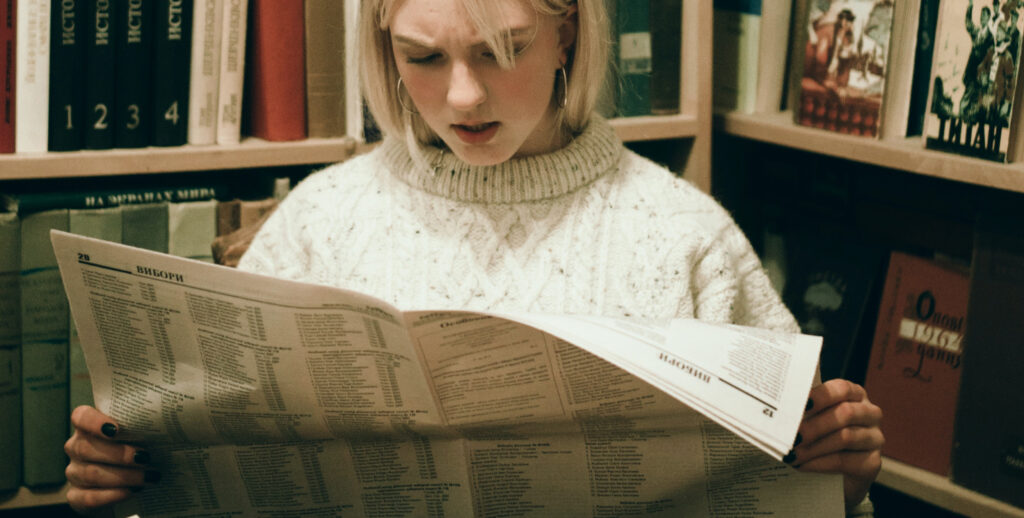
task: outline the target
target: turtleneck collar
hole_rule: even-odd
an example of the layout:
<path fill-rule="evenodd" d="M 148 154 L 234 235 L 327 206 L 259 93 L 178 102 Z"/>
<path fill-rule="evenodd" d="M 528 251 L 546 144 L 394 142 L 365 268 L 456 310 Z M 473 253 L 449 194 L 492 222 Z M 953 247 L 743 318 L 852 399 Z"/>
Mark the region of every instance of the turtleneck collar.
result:
<path fill-rule="evenodd" d="M 616 167 L 624 149 L 613 128 L 601 117 L 594 115 L 583 132 L 564 147 L 551 153 L 511 159 L 499 164 L 488 166 L 476 166 L 465 163 L 448 150 L 433 146 L 421 146 L 412 151 L 419 156 L 414 158 L 403 139 L 387 137 L 379 150 L 383 159 L 393 174 L 410 185 L 432 194 L 466 202 L 501 203 L 513 203 L 553 198 L 573 191 L 596 180 Z"/>

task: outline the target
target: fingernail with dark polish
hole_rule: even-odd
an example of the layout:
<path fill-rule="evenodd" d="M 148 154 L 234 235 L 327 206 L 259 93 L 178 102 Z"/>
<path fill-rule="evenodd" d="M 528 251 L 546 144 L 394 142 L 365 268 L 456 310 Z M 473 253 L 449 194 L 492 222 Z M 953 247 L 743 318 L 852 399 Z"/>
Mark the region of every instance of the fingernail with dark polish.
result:
<path fill-rule="evenodd" d="M 792 464 L 796 459 L 796 455 L 795 453 L 792 449 L 787 455 L 782 458 L 783 462 L 787 464 Z"/>
<path fill-rule="evenodd" d="M 145 451 L 137 451 L 134 456 L 133 459 L 136 464 L 142 464 L 142 465 L 150 463 L 150 454 Z"/>
<path fill-rule="evenodd" d="M 802 435 L 799 433 L 797 433 L 794 444 L 794 448 L 802 443 Z"/>
<path fill-rule="evenodd" d="M 117 428 L 114 424 L 110 423 L 104 423 L 101 428 L 101 432 L 106 436 L 111 438 L 115 436 L 117 432 Z"/>
<path fill-rule="evenodd" d="M 154 484 L 159 482 L 161 480 L 162 476 L 159 471 L 147 470 L 144 476 L 144 480 L 146 483 L 150 483 Z"/>
<path fill-rule="evenodd" d="M 814 405 L 813 399 L 808 399 L 807 406 L 806 404 L 805 411 L 808 411 L 812 409 Z"/>

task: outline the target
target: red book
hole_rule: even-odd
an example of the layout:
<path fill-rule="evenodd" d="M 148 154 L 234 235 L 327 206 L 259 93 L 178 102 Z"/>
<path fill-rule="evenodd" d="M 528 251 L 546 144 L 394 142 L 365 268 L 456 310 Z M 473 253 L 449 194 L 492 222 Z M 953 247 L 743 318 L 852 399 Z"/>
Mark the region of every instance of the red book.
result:
<path fill-rule="evenodd" d="M 291 0 L 252 0 L 250 4 L 250 29 L 247 56 L 249 115 L 249 131 L 251 135 L 270 141 L 300 140 L 306 138 L 304 47 L 304 3 Z"/>
<path fill-rule="evenodd" d="M 0 73 L 2 73 L 2 83 L 0 87 L 2 94 L 2 100 L 0 104 L 0 153 L 15 153 L 15 85 L 16 81 L 15 62 L 15 36 L 16 4 L 15 0 L 0 0 Z"/>
<path fill-rule="evenodd" d="M 893 251 L 882 296 L 865 383 L 869 398 L 883 409 L 882 430 L 886 439 L 883 455 L 945 476 L 949 474 L 955 415 L 961 375 L 961 358 L 969 289 L 969 274 L 954 267 Z"/>

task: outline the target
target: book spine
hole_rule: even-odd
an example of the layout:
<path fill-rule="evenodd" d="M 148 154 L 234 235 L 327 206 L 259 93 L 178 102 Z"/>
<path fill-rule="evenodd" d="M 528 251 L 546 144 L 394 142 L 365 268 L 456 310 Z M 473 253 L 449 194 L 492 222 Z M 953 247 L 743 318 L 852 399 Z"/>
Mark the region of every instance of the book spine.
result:
<path fill-rule="evenodd" d="M 910 96 L 906 132 L 906 136 L 919 136 L 923 133 L 931 69 L 935 46 L 935 39 L 939 5 L 939 0 L 921 0 L 918 22 L 918 31 L 917 35 Z"/>
<path fill-rule="evenodd" d="M 221 47 L 217 134 L 217 144 L 236 144 L 240 142 L 241 130 L 242 103 L 248 8 L 248 0 L 226 0 L 224 7 Z"/>
<path fill-rule="evenodd" d="M 217 202 L 213 200 L 205 201 L 173 203 L 168 204 L 168 253 L 178 256 L 206 262 L 213 262 L 211 245 L 216 237 L 217 225 Z"/>
<path fill-rule="evenodd" d="M 345 44 L 344 5 L 334 0 L 305 0 L 305 9 L 306 111 L 308 136 L 314 138 L 340 137 L 345 135 L 345 67 L 339 67 L 337 63 L 345 63 Z"/>
<path fill-rule="evenodd" d="M 20 220 L 14 213 L 0 213 L 0 415 L 8 416 L 0 422 L 0 491 L 14 491 L 22 482 L 22 424 L 20 419 L 22 399 L 21 388 L 21 314 L 19 281 L 21 258 Z"/>
<path fill-rule="evenodd" d="M 304 24 L 304 7 L 302 2 L 266 0 L 252 0 L 251 6 L 248 48 L 246 52 L 248 75 L 247 103 L 249 110 L 250 134 L 269 141 L 291 141 L 304 139 L 306 135 L 305 59 Z"/>
<path fill-rule="evenodd" d="M 206 145 L 215 144 L 219 101 L 218 93 L 220 69 L 220 47 L 222 36 L 223 2 L 216 0 L 196 0 L 193 7 L 192 42 L 190 73 L 188 131 L 188 143 L 196 145 Z"/>
<path fill-rule="evenodd" d="M 114 146 L 121 148 L 136 148 L 148 146 L 150 142 L 152 119 L 152 58 L 153 28 L 152 3 L 141 0 L 116 0 L 116 41 L 114 137 Z"/>
<path fill-rule="evenodd" d="M 88 209 L 157 202 L 176 202 L 208 200 L 217 198 L 226 188 L 216 185 L 195 185 L 179 187 L 163 187 L 148 189 L 135 189 L 119 191 L 59 192 L 28 193 L 17 195 L 0 195 L 0 199 L 4 202 L 5 210 L 14 211 L 22 215 L 59 208 L 80 209 Z"/>
<path fill-rule="evenodd" d="M 786 79 L 787 53 L 793 8 L 793 0 L 774 0 L 762 3 L 762 24 L 760 34 L 761 46 L 759 50 L 757 80 L 758 84 L 754 112 L 775 114 L 781 110 Z"/>
<path fill-rule="evenodd" d="M 1 0 L 0 5 L 0 70 L 3 74 L 0 104 L 1 115 L 0 120 L 0 153 L 13 153 L 15 149 L 15 124 L 16 88 L 16 52 L 15 48 L 16 38 L 15 24 L 17 3 L 13 0 Z"/>
<path fill-rule="evenodd" d="M 48 117 L 50 30 L 50 0 L 23 0 L 17 3 L 16 46 L 16 90 L 18 94 L 15 99 L 15 148 L 17 153 L 41 153 L 47 151 L 48 141 Z"/>
<path fill-rule="evenodd" d="M 87 14 L 89 20 L 85 53 L 86 73 L 84 80 L 85 100 L 85 123 L 83 139 L 83 146 L 87 149 L 111 149 L 114 144 L 114 102 L 116 61 L 115 56 L 116 11 L 112 4 L 113 0 L 89 0 Z"/>
<path fill-rule="evenodd" d="M 168 202 L 160 202 L 134 205 L 128 205 L 122 206 L 122 242 L 127 245 L 164 253 L 168 251 Z"/>
<path fill-rule="evenodd" d="M 359 74 L 351 73 L 345 73 L 345 100 L 346 134 L 357 139 L 364 138 L 364 118 L 363 107 L 364 103 L 359 82 Z M 344 28 L 345 42 L 344 46 L 345 58 L 345 63 L 359 63 L 359 57 L 356 46 L 357 42 L 358 26 L 357 22 L 360 9 L 360 0 L 344 0 Z"/>
<path fill-rule="evenodd" d="M 50 151 L 67 151 L 82 149 L 84 93 L 80 86 L 85 76 L 86 19 L 84 6 L 87 0 L 62 0 L 51 3 L 50 59 L 49 66 L 50 79 L 49 84 L 49 143 L 48 147 Z"/>
<path fill-rule="evenodd" d="M 648 115 L 651 111 L 651 70 L 652 46 L 650 30 L 650 14 L 649 1 L 618 0 L 617 25 L 617 37 L 619 53 L 619 70 L 621 78 L 621 85 L 618 102 L 619 114 L 626 117 Z"/>
<path fill-rule="evenodd" d="M 756 1 L 719 1 L 715 2 L 713 37 L 715 54 L 713 79 L 714 83 L 714 101 L 716 108 L 729 111 L 734 110 L 750 114 L 755 108 L 757 89 L 758 50 L 762 16 L 761 3 Z"/>
<path fill-rule="evenodd" d="M 192 0 L 160 0 L 157 4 L 154 25 L 153 119 L 152 144 L 158 146 L 175 146 L 184 145 L 187 141 L 190 80 L 191 33 L 192 11 L 193 5 Z"/>
<path fill-rule="evenodd" d="M 69 209 L 69 233 L 101 239 L 117 243 L 121 243 L 122 221 L 120 206 L 100 209 Z M 90 376 L 73 316 L 69 315 L 69 406 L 69 412 L 81 405 L 94 405 Z"/>
<path fill-rule="evenodd" d="M 69 316 L 67 300 L 49 237 L 50 229 L 68 230 L 68 209 L 59 209 L 33 214 L 22 218 L 21 241 L 21 275 L 20 279 L 22 318 L 22 390 L 23 462 L 24 484 L 31 487 L 63 483 L 66 461 L 62 446 L 66 439 L 69 427 L 68 400 L 68 324 Z"/>
<path fill-rule="evenodd" d="M 650 0 L 650 24 L 652 47 L 650 85 L 650 93 L 651 113 L 658 115 L 674 114 L 679 113 L 680 108 L 681 52 L 682 2 L 675 0 Z"/>

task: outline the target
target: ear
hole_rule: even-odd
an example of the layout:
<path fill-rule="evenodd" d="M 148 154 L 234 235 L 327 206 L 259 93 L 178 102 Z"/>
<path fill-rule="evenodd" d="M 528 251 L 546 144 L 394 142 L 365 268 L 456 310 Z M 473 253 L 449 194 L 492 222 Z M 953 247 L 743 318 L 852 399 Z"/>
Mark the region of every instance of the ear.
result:
<path fill-rule="evenodd" d="M 558 29 L 559 37 L 559 53 L 560 65 L 563 66 L 568 62 L 569 53 L 576 43 L 578 30 L 578 17 L 577 15 L 578 7 L 574 2 L 568 9 L 566 13 L 563 17 Z"/>

